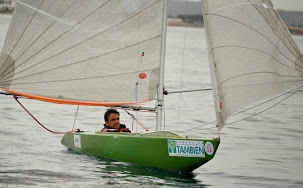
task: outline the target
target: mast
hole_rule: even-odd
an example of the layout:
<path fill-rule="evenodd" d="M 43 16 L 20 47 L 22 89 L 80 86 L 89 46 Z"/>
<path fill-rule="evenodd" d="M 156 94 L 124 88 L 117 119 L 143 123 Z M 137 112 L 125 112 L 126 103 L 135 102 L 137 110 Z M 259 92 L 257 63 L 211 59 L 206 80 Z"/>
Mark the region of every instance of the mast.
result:
<path fill-rule="evenodd" d="M 162 119 L 162 110 L 163 102 L 164 94 L 163 96 L 164 84 L 164 77 L 165 59 L 165 54 L 166 40 L 167 22 L 167 0 L 163 0 L 163 16 L 162 29 L 162 33 L 161 42 L 162 40 L 161 48 L 161 52 L 160 71 L 160 76 L 158 89 L 157 106 L 157 117 L 156 130 L 160 130 L 161 129 Z"/>

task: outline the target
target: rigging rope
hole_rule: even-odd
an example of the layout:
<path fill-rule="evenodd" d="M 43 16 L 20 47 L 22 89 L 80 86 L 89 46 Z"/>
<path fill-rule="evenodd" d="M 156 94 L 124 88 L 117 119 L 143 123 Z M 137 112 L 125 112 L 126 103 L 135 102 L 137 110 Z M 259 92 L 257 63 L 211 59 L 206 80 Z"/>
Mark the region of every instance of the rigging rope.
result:
<path fill-rule="evenodd" d="M 129 113 L 127 114 L 131 116 L 133 120 L 137 122 L 141 127 L 147 131 L 148 131 L 148 128 L 143 125 L 138 119 L 136 119 L 134 115 L 130 113 L 126 110 L 123 108 L 121 109 L 125 110 L 125 112 Z"/>
<path fill-rule="evenodd" d="M 297 92 L 301 89 L 303 88 L 303 85 L 299 87 L 282 94 L 264 102 L 259 104 L 246 109 L 233 114 L 230 116 L 238 115 L 236 114 L 242 113 L 258 106 L 260 106 L 271 101 L 289 93 L 292 92 L 292 93 L 277 103 L 264 110 L 260 112 L 245 118 L 226 124 L 227 125 L 233 124 L 250 118 L 260 114 L 270 109 L 284 101 L 291 96 Z M 216 123 L 216 119 L 215 121 L 209 122 L 205 124 L 194 127 L 180 132 L 181 133 L 190 131 L 195 129 L 200 128 L 203 126 L 205 126 L 211 124 Z"/>
<path fill-rule="evenodd" d="M 264 102 L 250 108 L 244 110 L 240 112 L 233 114 L 232 115 L 232 116 L 248 110 L 261 105 L 273 100 L 288 93 L 292 92 L 291 94 L 287 96 L 283 99 L 275 104 L 269 107 L 264 110 L 257 113 L 248 117 L 226 124 L 227 125 L 233 124 L 250 118 L 260 114 L 270 109 L 284 101 L 291 96 L 301 89 L 303 86 L 303 85 L 290 91 L 286 93 L 284 93 L 267 101 Z"/>
<path fill-rule="evenodd" d="M 80 130 L 78 129 L 74 129 L 70 131 L 66 132 L 59 132 L 51 130 L 46 127 L 41 123 L 27 110 L 24 105 L 23 106 L 19 100 L 18 101 L 18 96 L 14 95 L 14 98 L 18 103 L 31 117 L 41 126 L 48 131 L 54 134 L 64 134 L 68 133 L 77 132 Z"/>
<path fill-rule="evenodd" d="M 78 113 L 79 109 L 79 105 L 78 105 L 75 115 L 75 117 L 72 130 L 74 130 L 74 128 L 76 120 Z"/>
<path fill-rule="evenodd" d="M 181 77 L 180 83 L 180 87 L 182 91 L 183 82 L 184 68 L 185 46 L 186 46 L 187 29 L 187 25 L 185 25 L 184 28 L 183 46 L 183 50 L 181 62 L 182 63 L 181 66 L 182 64 L 181 70 L 181 74 L 180 79 Z M 180 119 L 181 108 L 180 105 L 181 107 L 181 102 L 183 98 L 182 97 L 182 93 L 180 93 L 179 96 L 179 107 L 178 111 L 177 126 L 177 130 L 179 129 Z M 188 16 L 187 16 L 189 12 L 189 4 L 188 0 L 186 2 L 186 9 L 187 13 L 185 17 L 185 21 L 187 24 L 188 20 Z"/>
<path fill-rule="evenodd" d="M 201 127 L 204 126 L 209 125 L 215 123 L 216 123 L 216 119 L 215 121 L 209 122 L 202 125 L 197 126 L 183 131 L 180 131 L 180 133 L 187 132 L 195 129 L 196 131 L 196 129 Z"/>

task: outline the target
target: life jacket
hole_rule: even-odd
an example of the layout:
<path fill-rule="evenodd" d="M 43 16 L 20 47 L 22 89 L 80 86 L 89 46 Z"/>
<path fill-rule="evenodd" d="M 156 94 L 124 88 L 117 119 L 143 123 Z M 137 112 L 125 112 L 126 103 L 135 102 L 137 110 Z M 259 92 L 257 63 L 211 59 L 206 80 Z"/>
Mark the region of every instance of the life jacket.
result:
<path fill-rule="evenodd" d="M 131 134 L 131 132 L 124 124 L 120 124 L 120 125 L 119 129 L 113 129 L 104 124 L 104 128 L 100 131 L 103 132 L 130 132 Z"/>

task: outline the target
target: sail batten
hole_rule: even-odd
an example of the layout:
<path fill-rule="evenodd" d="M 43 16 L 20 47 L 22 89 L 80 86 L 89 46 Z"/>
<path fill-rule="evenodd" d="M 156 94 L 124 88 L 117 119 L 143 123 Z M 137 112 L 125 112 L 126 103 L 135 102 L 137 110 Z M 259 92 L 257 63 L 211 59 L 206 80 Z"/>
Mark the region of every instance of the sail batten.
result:
<path fill-rule="evenodd" d="M 42 11 L 34 7 L 19 1 L 17 2 L 22 5 L 27 7 L 27 8 L 31 9 L 36 12 L 42 14 L 51 18 L 55 21 L 57 21 L 67 25 L 71 27 L 71 28 L 75 26 L 71 24 L 62 20 L 59 18 L 47 13 L 47 12 Z M 63 14 L 65 12 L 64 10 Z M 75 0 L 74 3 L 76 2 Z M 68 10 L 67 8 L 66 10 Z"/>
<path fill-rule="evenodd" d="M 216 114 L 219 130 L 223 128 L 229 116 L 238 110 L 248 105 L 264 99 L 299 87 L 303 85 L 303 79 L 302 75 L 303 67 L 302 53 L 296 44 L 284 23 L 279 16 L 271 1 L 269 0 L 252 0 L 244 3 L 240 0 L 233 0 L 227 1 L 221 0 L 215 1 L 207 0 L 203 0 L 203 11 L 209 55 L 209 60 L 212 78 Z"/>
<path fill-rule="evenodd" d="M 61 100 L 59 96 L 64 96 L 64 100 L 69 101 L 106 102 L 118 104 L 130 103 L 154 100 L 159 82 L 159 71 L 161 54 L 163 2 L 156 0 L 133 1 L 125 0 L 113 0 L 109 1 L 95 0 L 88 1 L 68 0 L 63 1 L 59 0 L 20 0 L 17 4 L 5 42 L 0 57 L 0 87 L 21 94 L 50 99 Z M 22 23 L 21 27 L 18 23 Z"/>

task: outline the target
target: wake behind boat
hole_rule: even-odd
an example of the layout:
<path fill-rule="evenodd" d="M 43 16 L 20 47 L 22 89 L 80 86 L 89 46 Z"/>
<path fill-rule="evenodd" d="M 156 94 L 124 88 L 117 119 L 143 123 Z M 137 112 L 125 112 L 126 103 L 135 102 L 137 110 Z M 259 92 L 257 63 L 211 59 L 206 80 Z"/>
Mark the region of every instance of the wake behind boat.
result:
<path fill-rule="evenodd" d="M 141 133 L 82 132 L 78 130 L 73 130 L 63 136 L 61 143 L 69 149 L 88 155 L 97 156 L 125 162 L 172 170 L 188 172 L 193 171 L 213 158 L 220 143 L 220 138 L 189 138 L 164 129 L 163 123 L 164 87 L 167 11 L 167 0 L 117 0 L 105 1 L 49 0 L 39 1 L 19 0 L 17 4 L 0 57 L 0 89 L 6 94 L 13 95 L 19 103 L 17 96 L 64 105 L 76 105 L 99 106 L 155 111 L 157 116 L 155 130 Z M 218 131 L 222 129 L 231 115 L 243 107 L 268 97 L 302 87 L 302 54 L 270 1 L 252 0 L 245 2 L 219 0 L 221 1 L 203 0 L 203 9 L 210 64 Z M 144 107 L 145 102 L 155 101 L 154 108 Z"/>

